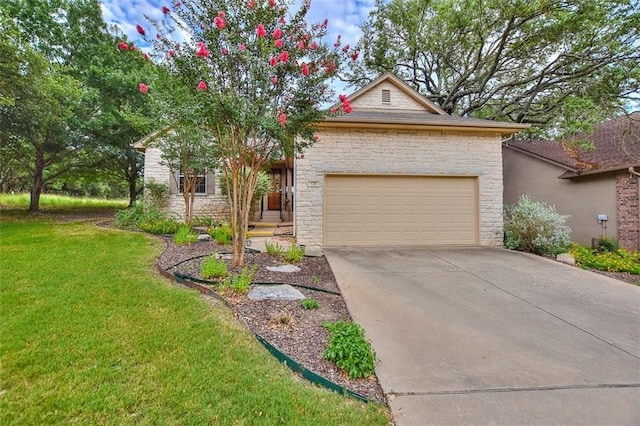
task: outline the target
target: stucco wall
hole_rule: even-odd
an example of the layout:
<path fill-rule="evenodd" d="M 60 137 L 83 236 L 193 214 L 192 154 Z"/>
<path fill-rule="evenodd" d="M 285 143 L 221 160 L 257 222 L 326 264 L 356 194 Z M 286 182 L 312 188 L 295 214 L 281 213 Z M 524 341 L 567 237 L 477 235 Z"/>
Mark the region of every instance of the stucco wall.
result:
<path fill-rule="evenodd" d="M 227 204 L 224 197 L 220 194 L 219 179 L 212 179 L 215 186 L 212 194 L 197 194 L 194 203 L 194 211 L 196 216 L 204 216 L 213 218 L 217 220 L 227 220 L 228 216 L 228 211 Z M 169 187 L 171 186 L 171 174 L 168 167 L 161 165 L 161 150 L 154 148 L 147 148 L 145 152 L 145 160 L 144 181 L 165 184 Z M 167 204 L 162 210 L 173 214 L 182 219 L 184 212 L 184 202 L 183 195 L 179 193 L 171 193 Z"/>
<path fill-rule="evenodd" d="M 496 134 L 451 133 L 439 131 L 340 129 L 323 128 L 318 134 L 321 139 L 305 152 L 304 158 L 296 160 L 295 188 L 296 192 L 295 221 L 295 232 L 299 243 L 311 246 L 321 246 L 323 233 L 323 187 L 325 174 L 340 173 L 441 175 L 448 176 L 479 176 L 480 240 L 481 245 L 502 245 L 502 162 L 500 136 Z"/>
<path fill-rule="evenodd" d="M 535 200 L 544 202 L 555 206 L 558 213 L 572 216 L 567 220 L 567 224 L 572 230 L 571 237 L 573 241 L 590 246 L 592 237 L 600 237 L 602 232 L 601 226 L 597 220 L 597 214 L 606 214 L 608 217 L 606 235 L 616 238 L 617 234 L 616 189 L 616 180 L 615 175 L 594 175 L 571 179 L 557 179 L 566 170 L 559 167 L 508 148 L 504 148 L 503 156 L 504 160 L 504 204 L 515 204 L 522 194 L 529 194 Z"/>

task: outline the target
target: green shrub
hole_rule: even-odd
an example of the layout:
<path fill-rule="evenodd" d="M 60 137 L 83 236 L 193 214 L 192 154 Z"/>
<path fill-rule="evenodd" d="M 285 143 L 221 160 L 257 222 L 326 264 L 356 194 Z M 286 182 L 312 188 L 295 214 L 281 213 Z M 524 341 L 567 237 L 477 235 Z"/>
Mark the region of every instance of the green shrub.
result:
<path fill-rule="evenodd" d="M 210 217 L 201 216 L 197 216 L 192 219 L 192 226 L 203 226 L 215 228 L 221 226 L 219 222 L 214 219 Z"/>
<path fill-rule="evenodd" d="M 144 215 L 144 206 L 142 202 L 137 202 L 132 206 L 127 208 L 119 211 L 115 214 L 114 220 L 114 224 L 117 228 L 126 229 L 139 229 L 139 224 Z"/>
<path fill-rule="evenodd" d="M 137 202 L 131 207 L 117 212 L 114 218 L 114 223 L 116 227 L 124 229 L 139 230 L 153 234 L 174 234 L 180 225 L 178 221 L 172 219 L 165 214 L 159 211 L 152 205 L 146 205 L 141 202 Z"/>
<path fill-rule="evenodd" d="M 602 237 L 598 239 L 598 250 L 601 251 L 614 252 L 618 249 L 618 245 L 617 240 L 611 237 Z"/>
<path fill-rule="evenodd" d="M 157 218 L 146 218 L 140 223 L 139 228 L 144 231 L 155 235 L 170 234 L 175 234 L 180 226 L 179 222 L 173 219 L 166 217 L 161 217 Z"/>
<path fill-rule="evenodd" d="M 278 243 L 276 242 L 266 241 L 265 243 L 265 247 L 267 251 L 267 253 L 275 257 L 280 257 L 284 251 L 284 247 Z"/>
<path fill-rule="evenodd" d="M 289 262 L 290 263 L 296 263 L 300 262 L 300 261 L 304 255 L 304 248 L 299 246 L 295 243 L 285 252 L 284 257 L 285 261 Z"/>
<path fill-rule="evenodd" d="M 324 323 L 323 325 L 329 332 L 330 336 L 327 348 L 323 354 L 324 358 L 334 363 L 340 368 L 346 371 L 350 378 L 368 377 L 374 373 L 376 357 L 369 341 L 365 339 L 364 331 L 361 326 L 352 322 L 340 321 L 334 323 Z"/>
<path fill-rule="evenodd" d="M 316 299 L 309 298 L 305 298 L 300 301 L 300 304 L 303 309 L 311 310 L 312 309 L 317 309 L 319 308 L 319 304 Z"/>
<path fill-rule="evenodd" d="M 504 228 L 505 234 L 505 248 L 520 250 L 540 254 L 552 255 L 560 253 L 570 242 L 570 235 L 571 229 L 564 224 L 569 216 L 557 214 L 554 207 L 541 202 L 533 201 L 529 195 L 522 195 L 517 204 L 505 208 Z"/>
<path fill-rule="evenodd" d="M 227 266 L 225 262 L 217 259 L 217 258 L 213 256 L 208 258 L 202 263 L 201 268 L 201 276 L 206 279 L 213 278 L 222 278 L 227 276 Z"/>
<path fill-rule="evenodd" d="M 151 206 L 155 208 L 160 208 L 166 206 L 169 200 L 170 195 L 169 188 L 170 187 L 166 184 L 149 181 L 144 183 L 144 197 L 146 202 Z"/>
<path fill-rule="evenodd" d="M 197 241 L 198 235 L 192 231 L 191 227 L 184 225 L 180 225 L 177 230 L 174 234 L 173 238 L 174 242 L 178 245 L 184 245 L 193 243 Z"/>
<path fill-rule="evenodd" d="M 225 245 L 230 245 L 232 240 L 233 234 L 231 227 L 227 225 L 209 229 L 208 232 L 217 243 Z"/>
<path fill-rule="evenodd" d="M 579 244 L 573 244 L 568 251 L 574 256 L 577 265 L 586 268 L 591 268 L 604 271 L 615 272 L 626 272 L 640 275 L 640 253 L 636 252 L 628 251 L 624 249 L 618 249 L 614 251 L 607 251 L 601 252 Z"/>
<path fill-rule="evenodd" d="M 240 274 L 233 274 L 222 283 L 220 287 L 223 290 L 230 288 L 236 293 L 243 294 L 247 293 L 250 286 L 252 282 L 256 272 L 258 268 L 258 264 L 254 264 L 251 268 L 249 266 L 245 266 L 242 270 Z"/>

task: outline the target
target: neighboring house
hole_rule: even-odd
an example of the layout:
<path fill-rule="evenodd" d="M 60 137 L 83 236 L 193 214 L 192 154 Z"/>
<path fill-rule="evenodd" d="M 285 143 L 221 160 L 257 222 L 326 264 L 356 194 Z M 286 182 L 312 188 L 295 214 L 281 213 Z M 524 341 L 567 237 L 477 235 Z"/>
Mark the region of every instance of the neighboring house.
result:
<path fill-rule="evenodd" d="M 293 220 L 295 234 L 299 243 L 309 246 L 358 246 L 388 244 L 417 245 L 481 245 L 500 246 L 503 240 L 502 203 L 503 189 L 501 139 L 529 126 L 527 125 L 454 117 L 448 114 L 393 75 L 386 74 L 349 96 L 353 110 L 351 114 L 328 118 L 320 124 L 317 133 L 319 140 L 296 159 L 294 164 L 276 163 L 271 170 L 275 191 L 263 199 L 258 212 L 263 218 L 276 212 L 285 220 Z M 145 162 L 145 179 L 168 183 L 169 171 L 159 166 L 159 153 L 147 146 Z M 200 205 L 213 212 L 218 210 L 219 191 L 214 185 L 213 194 L 202 194 Z"/>
<path fill-rule="evenodd" d="M 554 205 L 559 213 L 571 216 L 566 223 L 572 228 L 572 240 L 590 246 L 593 238 L 601 237 L 604 231 L 608 237 L 616 238 L 622 248 L 640 250 L 640 210 L 639 206 L 640 190 L 639 182 L 640 164 L 640 111 L 627 116 L 623 116 L 600 124 L 588 138 L 593 143 L 594 149 L 586 151 L 550 141 L 508 141 L 503 144 L 504 172 L 504 204 L 515 204 L 522 194 L 530 194 L 534 200 Z M 607 221 L 598 220 L 599 215 L 606 215 Z"/>

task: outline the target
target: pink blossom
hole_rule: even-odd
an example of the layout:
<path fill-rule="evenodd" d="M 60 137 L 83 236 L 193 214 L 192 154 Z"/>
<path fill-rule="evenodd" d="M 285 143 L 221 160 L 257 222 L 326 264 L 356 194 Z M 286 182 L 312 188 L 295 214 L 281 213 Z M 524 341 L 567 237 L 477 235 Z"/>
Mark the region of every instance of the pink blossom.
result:
<path fill-rule="evenodd" d="M 143 83 L 139 83 L 139 91 L 142 93 L 147 93 L 149 89 L 147 85 Z"/>
<path fill-rule="evenodd" d="M 136 51 L 136 49 L 137 49 L 135 45 L 132 44 L 129 48 L 131 51 Z"/>
<path fill-rule="evenodd" d="M 168 14 L 172 11 L 166 6 L 162 6 L 162 10 L 163 14 Z"/>
<path fill-rule="evenodd" d="M 226 17 L 226 13 L 223 11 L 218 11 L 217 14 L 218 17 L 222 17 L 222 18 Z"/>
<path fill-rule="evenodd" d="M 257 36 L 261 38 L 266 36 L 266 34 L 267 34 L 263 24 L 258 24 L 257 27 Z"/>
<path fill-rule="evenodd" d="M 318 48 L 318 44 L 316 42 L 312 42 L 309 44 L 309 48 L 313 50 L 317 49 Z"/>
<path fill-rule="evenodd" d="M 197 90 L 204 91 L 206 91 L 208 89 L 207 85 L 205 81 L 201 80 L 197 86 Z"/>
<path fill-rule="evenodd" d="M 282 33 L 281 29 L 277 28 L 276 28 L 272 34 L 272 38 L 274 39 L 278 39 L 282 37 Z"/>
<path fill-rule="evenodd" d="M 351 113 L 352 112 L 352 108 L 351 105 L 349 105 L 344 108 L 344 109 L 347 114 Z"/>
<path fill-rule="evenodd" d="M 272 77 L 270 78 L 272 79 L 270 79 L 273 84 L 276 84 L 278 82 L 278 78 L 274 76 Z"/>
<path fill-rule="evenodd" d="M 276 4 L 275 0 L 269 0 L 269 4 L 271 8 L 275 8 Z"/>
<path fill-rule="evenodd" d="M 310 72 L 309 69 L 308 64 L 305 62 L 303 62 L 301 67 L 302 73 L 304 76 L 308 76 Z"/>
<path fill-rule="evenodd" d="M 286 115 L 284 113 L 280 113 L 278 117 L 278 122 L 279 120 L 280 125 L 284 126 L 286 123 Z"/>
<path fill-rule="evenodd" d="M 347 53 L 350 47 L 349 43 L 348 45 L 347 43 L 343 48 L 343 50 L 342 48 L 343 52 Z"/>
<path fill-rule="evenodd" d="M 325 67 L 325 72 L 328 74 L 332 73 L 335 69 L 335 65 L 333 62 L 329 62 Z"/>
<path fill-rule="evenodd" d="M 168 54 L 170 57 L 174 57 L 176 54 L 174 50 L 170 50 L 169 49 Z"/>
<path fill-rule="evenodd" d="M 357 52 L 354 52 L 351 56 L 352 60 L 355 61 L 358 59 L 359 53 L 360 52 L 355 51 Z"/>
<path fill-rule="evenodd" d="M 337 112 L 337 108 L 333 107 L 330 109 L 330 113 L 332 114 L 336 114 Z"/>
<path fill-rule="evenodd" d="M 246 50 L 246 46 L 244 44 L 240 44 L 238 47 L 241 52 L 244 52 Z"/>
<path fill-rule="evenodd" d="M 289 56 L 288 51 L 283 51 L 278 57 L 280 61 L 284 63 L 288 62 Z"/>
<path fill-rule="evenodd" d="M 214 18 L 214 23 L 219 30 L 223 29 L 225 26 L 225 21 L 224 17 L 218 16 Z"/>
<path fill-rule="evenodd" d="M 283 15 L 280 19 L 280 23 L 282 24 L 286 24 L 286 22 L 287 22 L 285 17 Z"/>
<path fill-rule="evenodd" d="M 128 44 L 126 42 L 122 41 L 119 44 L 119 49 L 122 50 L 127 50 L 128 48 Z"/>
<path fill-rule="evenodd" d="M 144 29 L 140 24 L 136 25 L 136 29 L 138 33 L 144 36 L 146 35 L 146 33 Z"/>
<path fill-rule="evenodd" d="M 300 40 L 302 41 L 297 42 L 296 47 L 301 50 L 305 48 L 305 44 L 304 40 Z"/>
<path fill-rule="evenodd" d="M 340 97 L 339 98 L 340 102 L 344 103 L 347 99 L 348 99 L 346 95 L 342 94 L 338 96 Z"/>
<path fill-rule="evenodd" d="M 338 35 L 335 44 L 334 42 L 334 47 L 338 48 L 341 44 L 341 35 Z"/>
<path fill-rule="evenodd" d="M 277 58 L 275 57 L 271 57 L 273 58 L 270 58 L 269 62 L 270 66 L 275 67 L 277 64 Z"/>
<path fill-rule="evenodd" d="M 209 56 L 209 52 L 204 42 L 198 42 L 197 45 L 196 51 L 196 55 L 199 57 L 207 57 Z"/>
<path fill-rule="evenodd" d="M 222 48 L 221 51 L 222 55 L 226 55 L 224 56 L 228 55 L 228 49 L 224 48 Z"/>
<path fill-rule="evenodd" d="M 279 48 L 283 48 L 284 44 L 283 40 L 282 39 L 279 39 L 275 40 L 275 46 Z"/>
<path fill-rule="evenodd" d="M 328 23 L 328 19 L 325 19 L 321 25 L 322 30 L 323 29 L 327 28 Z"/>
<path fill-rule="evenodd" d="M 318 135 L 314 135 L 313 138 L 314 141 L 318 141 L 320 139 Z"/>
<path fill-rule="evenodd" d="M 143 55 L 143 59 L 145 60 L 149 60 L 150 59 L 149 55 L 145 52 Z"/>
<path fill-rule="evenodd" d="M 248 2 L 248 8 L 253 9 L 255 6 L 255 2 L 252 0 Z"/>

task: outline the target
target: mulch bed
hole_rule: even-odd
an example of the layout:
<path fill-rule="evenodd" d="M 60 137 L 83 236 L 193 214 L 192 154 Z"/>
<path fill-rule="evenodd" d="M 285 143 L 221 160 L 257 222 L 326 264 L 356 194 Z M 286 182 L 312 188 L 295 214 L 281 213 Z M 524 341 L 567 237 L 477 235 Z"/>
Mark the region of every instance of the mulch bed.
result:
<path fill-rule="evenodd" d="M 299 301 L 253 301 L 244 296 L 231 295 L 230 293 L 221 294 L 233 309 L 238 318 L 248 326 L 250 330 L 260 335 L 272 345 L 304 367 L 327 379 L 369 399 L 385 403 L 384 395 L 375 374 L 367 379 L 351 379 L 332 363 L 326 361 L 322 355 L 327 345 L 328 333 L 321 323 L 351 319 L 345 303 L 341 295 L 297 287 L 308 298 L 312 298 L 318 301 L 320 308 L 313 310 L 302 309 Z M 267 253 L 245 253 L 245 266 L 259 265 L 253 283 L 283 283 L 315 288 L 340 293 L 332 271 L 325 257 L 305 257 L 296 266 L 300 267 L 300 272 L 288 273 L 267 271 L 266 267 L 285 264 Z M 157 262 L 158 266 L 171 274 L 177 272 L 200 279 L 200 265 L 206 258 L 214 253 L 225 253 L 231 249 L 213 242 L 203 242 L 177 247 L 170 238 L 165 238 L 166 249 Z M 227 261 L 229 273 L 238 273 L 238 269 L 230 268 L 230 256 L 222 256 Z"/>

